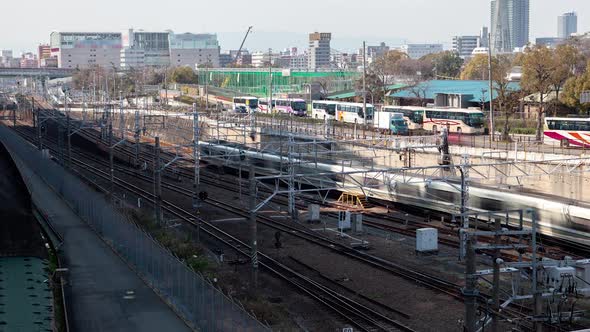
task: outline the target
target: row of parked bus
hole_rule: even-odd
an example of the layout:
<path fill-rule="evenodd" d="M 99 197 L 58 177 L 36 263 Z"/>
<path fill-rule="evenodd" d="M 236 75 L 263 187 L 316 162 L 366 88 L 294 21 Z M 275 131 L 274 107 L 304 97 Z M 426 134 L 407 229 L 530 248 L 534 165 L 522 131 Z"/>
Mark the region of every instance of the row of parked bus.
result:
<path fill-rule="evenodd" d="M 463 109 L 419 107 L 399 106 L 383 106 L 379 111 L 371 104 L 329 101 L 312 101 L 311 114 L 308 114 L 306 101 L 302 99 L 273 99 L 271 108 L 267 99 L 260 99 L 253 97 L 237 97 L 232 101 L 235 112 L 249 113 L 256 112 L 269 113 L 274 112 L 303 117 L 309 116 L 316 119 L 335 120 L 346 123 L 366 124 L 382 130 L 388 130 L 395 134 L 404 135 L 413 130 L 423 130 L 435 132 L 440 131 L 444 127 L 448 128 L 449 132 L 469 134 L 484 134 L 484 115 L 480 110 Z"/>

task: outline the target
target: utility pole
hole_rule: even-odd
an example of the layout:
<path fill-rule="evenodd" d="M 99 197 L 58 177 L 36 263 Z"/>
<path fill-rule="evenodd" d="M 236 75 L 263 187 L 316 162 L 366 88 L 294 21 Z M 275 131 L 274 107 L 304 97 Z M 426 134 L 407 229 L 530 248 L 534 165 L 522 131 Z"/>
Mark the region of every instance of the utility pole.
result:
<path fill-rule="evenodd" d="M 160 139 L 158 135 L 155 139 L 154 156 L 155 156 L 154 165 L 154 193 L 155 207 L 156 221 L 159 226 L 162 222 L 161 217 L 162 219 L 161 184 L 161 176 L 160 153 Z"/>
<path fill-rule="evenodd" d="M 249 184 L 250 206 L 250 211 L 249 216 L 251 236 L 251 258 L 253 277 L 254 286 L 257 287 L 258 285 L 258 268 L 257 245 L 257 235 L 256 206 L 256 185 L 254 165 L 251 163 L 249 167 Z"/>
<path fill-rule="evenodd" d="M 34 118 L 36 113 L 37 120 L 36 121 L 38 146 L 38 150 L 41 151 L 43 150 L 42 136 L 41 125 L 42 127 L 41 114 L 41 110 L 39 107 L 36 112 L 34 104 L 35 106 L 34 96 L 30 99 L 32 100 L 32 106 L 33 114 Z"/>
<path fill-rule="evenodd" d="M 289 133 L 288 150 L 288 170 L 289 174 L 288 187 L 289 191 L 288 196 L 288 205 L 289 213 L 293 221 L 297 221 L 297 213 L 295 205 L 295 192 L 294 177 L 295 169 L 293 157 L 294 153 L 294 138 L 292 133 Z"/>
<path fill-rule="evenodd" d="M 199 123 L 199 115 L 197 111 L 197 105 L 195 102 L 193 105 L 193 148 L 194 168 L 193 191 L 193 207 L 198 214 L 200 206 L 199 196 L 200 184 L 200 162 L 199 139 L 200 132 Z"/>
<path fill-rule="evenodd" d="M 206 67 L 205 87 L 205 92 L 206 98 L 205 103 L 206 107 L 206 111 L 208 111 L 209 107 L 209 103 L 208 99 L 209 99 L 208 90 L 209 72 L 209 67 L 208 69 L 209 64 L 209 60 L 208 63 Z"/>
<path fill-rule="evenodd" d="M 500 249 L 495 249 L 493 257 L 493 278 L 492 301 L 492 307 L 493 311 L 492 316 L 492 332 L 499 332 L 499 316 L 498 316 L 500 308 L 500 265 L 501 261 L 500 258 Z M 494 236 L 494 242 L 496 246 L 501 246 L 501 237 L 500 233 L 501 229 L 501 218 L 495 218 L 495 226 L 494 228 L 496 232 Z"/>
<path fill-rule="evenodd" d="M 363 41 L 363 115 L 366 119 L 367 118 L 366 95 L 366 43 L 367 42 Z"/>
<path fill-rule="evenodd" d="M 110 180 L 110 191 L 111 201 L 114 202 L 114 155 L 113 136 L 112 117 L 109 117 L 108 130 L 108 138 L 109 154 L 109 158 Z"/>
<path fill-rule="evenodd" d="M 269 95 L 268 106 L 267 106 L 271 114 L 274 116 L 273 107 L 272 108 L 273 92 L 273 86 L 272 88 L 273 83 L 272 64 L 272 50 L 273 49 L 269 48 Z"/>
<path fill-rule="evenodd" d="M 493 84 L 492 71 L 493 73 L 492 66 L 492 60 L 491 37 L 491 33 L 488 33 L 488 57 L 489 67 L 488 65 L 489 73 L 489 88 L 490 110 L 490 129 L 491 141 L 495 140 L 494 112 L 493 101 Z"/>
<path fill-rule="evenodd" d="M 531 233 L 532 241 L 532 251 L 531 255 L 532 279 L 533 307 L 534 331 L 538 332 L 542 332 L 543 328 L 543 325 L 541 321 L 537 320 L 543 313 L 543 309 L 542 292 L 539 291 L 538 286 L 538 266 L 539 264 L 537 258 L 537 241 L 536 237 L 537 233 L 537 220 L 533 215 L 532 230 L 532 235 Z"/>
<path fill-rule="evenodd" d="M 135 142 L 134 157 L 134 164 L 136 168 L 139 167 L 140 142 L 141 129 L 140 124 L 140 113 L 139 109 L 136 109 L 135 113 L 134 126 L 134 138 Z"/>
<path fill-rule="evenodd" d="M 466 247 L 467 247 L 466 260 L 465 288 L 463 289 L 463 293 L 465 300 L 465 319 L 464 332 L 475 332 L 477 325 L 477 298 L 479 294 L 477 287 L 476 264 L 476 259 L 471 238 L 467 238 Z"/>
<path fill-rule="evenodd" d="M 72 168 L 71 167 L 72 163 L 71 142 L 71 125 L 70 112 L 68 104 L 68 90 L 66 90 L 65 95 L 65 99 L 64 103 L 66 115 L 66 122 L 67 130 L 66 128 L 67 138 L 67 155 L 68 163 L 67 161 L 68 167 Z"/>

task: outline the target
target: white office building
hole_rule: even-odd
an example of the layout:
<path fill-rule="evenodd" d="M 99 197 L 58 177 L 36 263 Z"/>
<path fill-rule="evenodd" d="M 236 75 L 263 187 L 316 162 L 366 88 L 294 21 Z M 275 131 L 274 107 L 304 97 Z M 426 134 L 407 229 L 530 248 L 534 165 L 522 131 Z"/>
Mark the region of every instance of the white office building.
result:
<path fill-rule="evenodd" d="M 510 53 L 516 48 L 521 48 L 525 46 L 529 43 L 529 0 L 491 0 L 491 46 L 493 51 L 497 53 Z"/>
<path fill-rule="evenodd" d="M 192 68 L 204 65 L 208 65 L 212 67 L 220 67 L 220 48 L 219 43 L 215 34 L 195 34 L 191 33 L 175 34 L 170 31 L 170 60 L 172 66 L 189 66 Z"/>
<path fill-rule="evenodd" d="M 443 44 L 406 44 L 401 47 L 401 51 L 405 53 L 412 59 L 418 59 L 426 55 L 430 54 L 439 53 L 443 51 Z"/>
<path fill-rule="evenodd" d="M 144 66 L 153 67 L 165 67 L 170 66 L 170 54 L 169 33 L 168 31 L 162 32 L 151 32 L 140 30 L 129 29 L 123 36 L 123 44 L 125 48 L 137 50 L 142 50 L 144 54 Z"/>
<path fill-rule="evenodd" d="M 480 44 L 480 36 L 454 36 L 452 42 L 452 46 L 454 51 L 458 53 L 460 57 L 464 59 L 470 57 L 473 52 L 473 50 L 477 48 Z"/>
<path fill-rule="evenodd" d="M 122 37 L 121 33 L 111 32 L 52 32 L 50 37 L 51 43 L 51 56 L 56 56 L 59 68 L 80 69 L 96 66 L 109 67 L 114 67 L 118 68 L 120 65 L 120 56 L 122 45 Z"/>
<path fill-rule="evenodd" d="M 565 39 L 569 38 L 573 34 L 577 33 L 577 14 L 574 12 L 569 12 L 562 15 L 558 16 L 558 38 Z"/>
<path fill-rule="evenodd" d="M 278 54 L 273 54 L 268 52 L 264 52 L 258 51 L 257 52 L 253 52 L 251 55 L 251 65 L 256 68 L 266 67 L 268 66 L 271 61 L 273 65 L 277 63 L 277 61 L 280 57 L 280 55 Z"/>
<path fill-rule="evenodd" d="M 142 49 L 136 49 L 127 47 L 122 49 L 121 50 L 121 69 L 126 70 L 137 69 L 145 67 L 145 51 Z"/>

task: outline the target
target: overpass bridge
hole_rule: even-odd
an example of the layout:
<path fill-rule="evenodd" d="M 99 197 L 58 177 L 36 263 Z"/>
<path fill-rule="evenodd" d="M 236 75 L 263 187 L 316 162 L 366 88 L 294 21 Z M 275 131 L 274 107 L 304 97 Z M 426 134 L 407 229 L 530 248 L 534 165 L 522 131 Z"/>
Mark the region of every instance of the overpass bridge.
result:
<path fill-rule="evenodd" d="M 0 77 L 46 77 L 50 79 L 70 77 L 75 73 L 75 69 L 51 68 L 0 68 Z"/>

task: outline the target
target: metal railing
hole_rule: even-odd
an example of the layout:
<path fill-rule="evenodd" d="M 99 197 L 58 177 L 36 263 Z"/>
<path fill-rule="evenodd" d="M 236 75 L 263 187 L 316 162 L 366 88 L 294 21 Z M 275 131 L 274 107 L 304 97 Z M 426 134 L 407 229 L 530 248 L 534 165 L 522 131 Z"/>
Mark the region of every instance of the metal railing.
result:
<path fill-rule="evenodd" d="M 103 195 L 91 189 L 79 179 L 51 160 L 43 157 L 39 151 L 5 126 L 0 126 L 0 139 L 11 153 L 13 158 L 17 158 L 47 183 L 73 210 L 76 214 L 93 228 L 161 298 L 165 300 L 193 329 L 203 331 L 266 331 L 270 329 L 250 314 L 236 301 L 228 297 L 201 275 L 193 270 L 134 223 L 131 218 L 113 208 Z"/>

